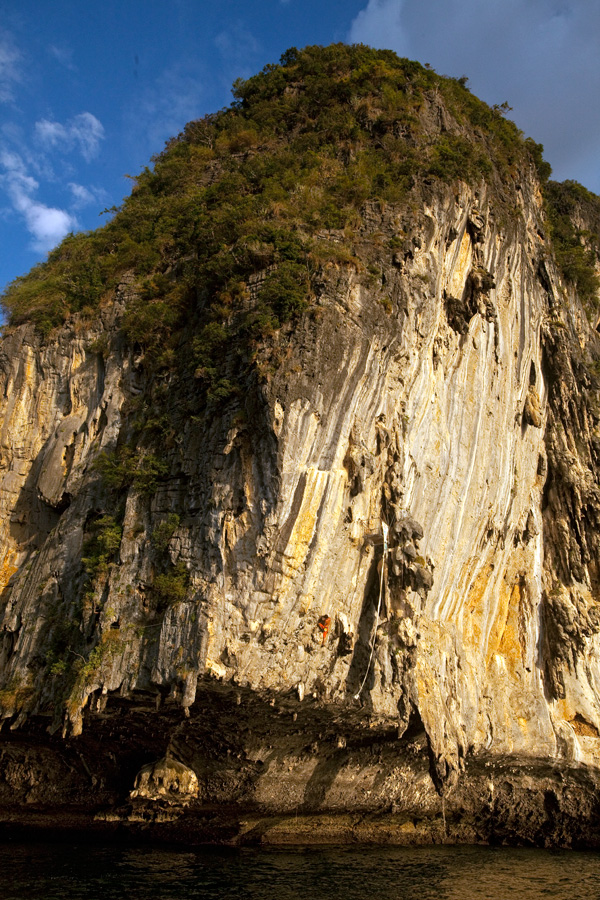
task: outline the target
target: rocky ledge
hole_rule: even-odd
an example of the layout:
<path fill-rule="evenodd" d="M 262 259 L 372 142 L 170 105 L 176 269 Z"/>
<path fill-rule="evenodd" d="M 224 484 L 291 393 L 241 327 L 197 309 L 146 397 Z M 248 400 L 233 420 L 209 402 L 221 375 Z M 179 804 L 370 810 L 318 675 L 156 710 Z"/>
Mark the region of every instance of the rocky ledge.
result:
<path fill-rule="evenodd" d="M 167 841 L 191 846 L 210 842 L 238 846 L 248 844 L 383 843 L 401 845 L 435 843 L 478 843 L 572 847 L 600 847 L 600 778 L 591 768 L 539 758 L 483 754 L 468 757 L 457 785 L 451 791 L 435 789 L 435 769 L 423 724 L 415 718 L 400 739 L 397 724 L 354 707 L 342 708 L 292 696 L 265 695 L 212 682 L 201 686 L 189 718 L 174 706 L 156 713 L 155 704 L 143 697 L 117 701 L 111 715 L 97 715 L 77 740 L 49 739 L 42 723 L 31 721 L 24 732 L 6 734 L 1 750 L 0 835 L 54 838 L 86 835 L 126 841 Z"/>

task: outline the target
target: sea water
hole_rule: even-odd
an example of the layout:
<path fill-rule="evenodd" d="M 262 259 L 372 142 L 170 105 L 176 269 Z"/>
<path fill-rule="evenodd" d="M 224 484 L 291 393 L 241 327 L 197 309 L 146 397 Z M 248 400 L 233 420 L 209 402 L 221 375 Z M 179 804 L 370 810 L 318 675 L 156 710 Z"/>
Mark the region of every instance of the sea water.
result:
<path fill-rule="evenodd" d="M 84 843 L 13 843 L 0 844 L 0 899 L 5 900 L 159 900 L 319 900 L 457 900 L 538 900 L 548 898 L 597 900 L 600 896 L 600 853 L 476 847 L 372 848 L 353 846 L 301 849 L 213 849 L 189 850 L 148 847 L 101 846 Z"/>

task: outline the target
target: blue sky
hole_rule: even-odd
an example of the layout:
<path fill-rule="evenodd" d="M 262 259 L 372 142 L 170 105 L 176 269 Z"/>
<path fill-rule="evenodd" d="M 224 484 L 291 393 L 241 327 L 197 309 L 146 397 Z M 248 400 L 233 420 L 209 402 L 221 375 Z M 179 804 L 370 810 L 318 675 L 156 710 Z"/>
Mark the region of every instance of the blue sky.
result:
<path fill-rule="evenodd" d="M 430 64 L 441 74 L 468 76 L 471 89 L 491 104 L 507 101 L 514 108 L 510 115 L 526 133 L 544 144 L 556 178 L 574 178 L 600 194 L 600 4 L 595 0 L 244 0 L 52 0 L 2 0 L 0 22 L 0 288 L 36 263 L 69 231 L 94 228 L 101 224 L 100 211 L 119 203 L 131 187 L 126 175 L 135 175 L 187 121 L 230 103 L 230 85 L 237 76 L 248 77 L 268 62 L 276 62 L 287 47 L 344 41 L 369 43 Z"/>

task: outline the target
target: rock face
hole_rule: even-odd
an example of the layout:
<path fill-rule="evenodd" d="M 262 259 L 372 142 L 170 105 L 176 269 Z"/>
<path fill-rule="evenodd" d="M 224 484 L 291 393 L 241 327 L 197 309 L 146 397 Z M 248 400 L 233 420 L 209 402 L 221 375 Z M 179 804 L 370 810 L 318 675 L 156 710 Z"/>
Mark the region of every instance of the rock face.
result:
<path fill-rule="evenodd" d="M 136 778 L 134 789 L 131 793 L 131 799 L 142 798 L 148 800 L 170 803 L 184 804 L 198 797 L 198 779 L 194 771 L 176 760 L 164 758 L 157 762 L 146 766 L 142 769 Z"/>
<path fill-rule="evenodd" d="M 600 749 L 600 668 L 598 425 L 597 337 L 552 260 L 537 177 L 533 167 L 517 171 L 501 204 L 486 182 L 422 185 L 418 205 L 365 203 L 353 246 L 356 262 L 322 268 L 311 310 L 272 337 L 268 352 L 279 360 L 264 379 L 250 378 L 245 399 L 199 422 L 188 418 L 168 446 L 150 440 L 144 450 L 164 466 L 151 492 L 139 479 L 121 487 L 124 516 L 111 545 L 101 451 L 112 452 L 129 428 L 135 401 L 148 387 L 139 351 L 122 337 L 120 322 L 133 288 L 124 278 L 92 327 L 73 320 L 45 341 L 26 323 L 5 336 L 0 352 L 2 597 L 0 608 L 0 710 L 10 725 L 4 758 L 21 761 L 22 777 L 5 767 L 0 803 L 25 802 L 25 780 L 48 765 L 32 749 L 71 754 L 77 775 L 57 771 L 53 791 L 63 805 L 75 797 L 102 821 L 142 821 L 125 805 L 128 795 L 152 817 L 152 809 L 178 807 L 191 831 L 190 810 L 224 804 L 261 814 L 337 815 L 330 834 L 389 840 L 494 839 L 589 844 L 599 809 L 594 798 Z M 259 839 L 265 832 L 227 821 L 218 836 Z M 381 814 L 373 835 L 341 815 Z M 280 839 L 306 838 L 312 826 L 302 819 Z M 112 770 L 107 749 L 128 774 L 126 784 Z M 172 387 L 172 405 L 181 402 L 182 385 Z M 96 540 L 96 564 L 85 563 Z"/>

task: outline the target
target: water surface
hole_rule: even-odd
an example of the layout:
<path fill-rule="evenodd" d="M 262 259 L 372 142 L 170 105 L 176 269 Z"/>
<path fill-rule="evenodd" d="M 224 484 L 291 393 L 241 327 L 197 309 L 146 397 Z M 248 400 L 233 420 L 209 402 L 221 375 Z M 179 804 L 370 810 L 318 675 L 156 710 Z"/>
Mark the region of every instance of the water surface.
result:
<path fill-rule="evenodd" d="M 322 849 L 167 850 L 148 847 L 103 846 L 84 844 L 0 843 L 0 897 L 4 900 L 161 900 L 363 900 L 487 900 L 556 898 L 574 900 L 575 896 L 593 900 L 600 897 L 600 853 L 464 847 L 392 848 L 329 847 Z"/>

